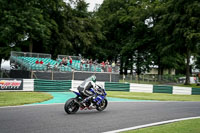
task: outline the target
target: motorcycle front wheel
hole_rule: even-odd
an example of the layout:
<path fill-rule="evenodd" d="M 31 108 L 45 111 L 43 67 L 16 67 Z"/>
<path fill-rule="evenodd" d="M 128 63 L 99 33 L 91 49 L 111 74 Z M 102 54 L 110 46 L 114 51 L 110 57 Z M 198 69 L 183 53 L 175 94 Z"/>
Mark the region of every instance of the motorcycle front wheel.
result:
<path fill-rule="evenodd" d="M 77 103 L 75 98 L 72 98 L 67 101 L 66 102 L 64 108 L 65 112 L 68 114 L 72 114 L 76 113 L 79 109 L 79 104 Z"/>
<path fill-rule="evenodd" d="M 102 111 L 106 108 L 108 103 L 107 99 L 104 99 L 100 104 L 96 106 L 96 108 L 98 111 Z"/>

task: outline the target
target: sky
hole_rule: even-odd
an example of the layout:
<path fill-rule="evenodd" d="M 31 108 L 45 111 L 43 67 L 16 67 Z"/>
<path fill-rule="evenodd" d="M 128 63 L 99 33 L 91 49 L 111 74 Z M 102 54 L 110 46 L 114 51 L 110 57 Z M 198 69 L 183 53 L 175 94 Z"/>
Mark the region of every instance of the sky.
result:
<path fill-rule="evenodd" d="M 94 8 L 96 4 L 102 4 L 103 0 L 84 0 L 88 3 L 89 3 L 88 11 L 93 11 Z"/>

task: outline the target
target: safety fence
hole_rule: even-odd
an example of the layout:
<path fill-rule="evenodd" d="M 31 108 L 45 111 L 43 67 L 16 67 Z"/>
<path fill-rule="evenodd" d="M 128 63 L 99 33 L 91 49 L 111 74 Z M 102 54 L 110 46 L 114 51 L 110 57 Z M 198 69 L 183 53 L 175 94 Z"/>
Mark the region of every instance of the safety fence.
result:
<path fill-rule="evenodd" d="M 137 83 L 142 84 L 174 84 L 172 85 L 177 84 L 181 84 L 185 83 L 186 78 L 185 77 L 184 75 L 165 75 L 149 74 L 145 74 L 143 75 L 120 75 L 119 79 L 120 79 L 121 82 Z M 190 83 L 196 83 L 198 82 L 198 78 L 194 77 L 190 77 Z"/>
<path fill-rule="evenodd" d="M 59 92 L 69 91 L 70 88 L 76 88 L 84 81 L 76 80 L 55 80 L 29 79 L 0 79 L 0 90 L 3 91 L 37 91 L 52 92 L 56 92 L 61 91 Z M 97 82 L 97 84 L 102 86 L 103 87 L 108 91 L 121 91 L 136 92 L 155 93 L 163 93 L 172 94 L 191 95 L 200 95 L 200 88 L 184 87 L 175 86 L 161 85 L 142 84 L 130 83 L 107 82 L 106 82 Z"/>

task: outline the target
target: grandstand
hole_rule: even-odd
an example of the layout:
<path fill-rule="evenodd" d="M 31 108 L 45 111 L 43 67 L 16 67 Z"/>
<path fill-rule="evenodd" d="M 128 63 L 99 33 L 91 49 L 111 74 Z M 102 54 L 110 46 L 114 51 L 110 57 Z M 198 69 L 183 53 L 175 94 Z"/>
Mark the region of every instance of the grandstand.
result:
<path fill-rule="evenodd" d="M 111 81 L 112 77 L 111 76 L 110 78 L 111 74 L 118 75 L 118 67 L 117 65 L 114 69 L 110 66 L 105 66 L 105 68 L 101 68 L 103 67 L 98 63 L 94 64 L 81 63 L 81 57 L 79 56 L 59 55 L 58 55 L 56 60 L 52 59 L 50 54 L 36 53 L 24 52 L 20 52 L 12 51 L 11 53 L 10 60 L 11 64 L 18 65 L 17 70 L 30 72 L 31 74 L 30 78 L 34 78 L 51 79 L 63 80 L 66 79 L 72 79 L 76 78 L 79 79 L 80 77 L 84 78 L 88 76 L 89 75 L 98 73 L 102 75 L 99 77 L 106 77 L 106 79 Z M 62 62 L 62 58 L 72 58 L 72 63 L 71 65 L 68 59 L 67 64 L 68 65 L 64 65 L 60 62 Z M 106 74 L 107 72 L 107 76 L 101 76 L 105 74 Z M 114 77 L 114 82 L 116 78 L 117 79 L 115 75 Z M 12 73 L 12 75 L 16 75 L 13 72 Z M 20 78 L 24 78 L 22 77 L 17 77 Z M 35 63 L 38 62 L 40 63 Z M 84 72 L 85 74 L 82 73 Z"/>
<path fill-rule="evenodd" d="M 58 55 L 57 60 L 55 60 L 51 59 L 51 55 L 49 54 L 36 53 L 22 52 L 17 52 L 13 51 L 12 50 L 10 59 L 11 63 L 18 64 L 20 67 L 20 69 L 31 71 L 45 71 L 52 70 L 56 71 L 56 70 L 64 72 L 67 71 L 69 72 L 73 70 L 78 71 L 85 71 L 98 72 L 102 72 L 102 66 L 99 64 L 90 64 L 84 63 L 86 64 L 81 64 L 81 58 L 82 57 L 78 56 Z M 64 57 L 72 58 L 73 61 L 71 65 L 61 65 L 56 69 L 54 69 L 56 64 L 60 64 L 62 60 Z M 107 69 L 104 70 L 104 72 L 112 72 L 111 67 L 112 66 L 106 66 Z M 44 62 L 41 64 L 36 64 L 37 59 L 40 63 L 40 61 Z M 47 66 L 48 62 L 50 66 L 50 68 L 49 70 Z M 68 64 L 70 64 L 69 61 L 68 59 Z M 117 68 L 113 69 L 116 70 L 116 69 Z M 116 72 L 118 72 L 117 70 Z"/>

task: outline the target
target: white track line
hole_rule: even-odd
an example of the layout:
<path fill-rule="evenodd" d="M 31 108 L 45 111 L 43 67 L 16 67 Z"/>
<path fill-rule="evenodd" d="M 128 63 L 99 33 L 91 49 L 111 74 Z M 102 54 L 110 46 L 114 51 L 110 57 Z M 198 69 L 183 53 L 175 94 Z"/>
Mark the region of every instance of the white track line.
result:
<path fill-rule="evenodd" d="M 200 116 L 196 116 L 198 117 L 193 117 L 183 118 L 171 120 L 159 122 L 153 123 L 142 125 L 132 127 L 116 130 L 104 132 L 102 133 L 117 133 L 125 131 L 138 129 L 143 128 L 154 126 L 165 124 L 170 123 L 176 122 L 184 120 L 196 119 L 200 118 Z"/>

